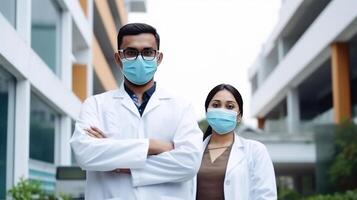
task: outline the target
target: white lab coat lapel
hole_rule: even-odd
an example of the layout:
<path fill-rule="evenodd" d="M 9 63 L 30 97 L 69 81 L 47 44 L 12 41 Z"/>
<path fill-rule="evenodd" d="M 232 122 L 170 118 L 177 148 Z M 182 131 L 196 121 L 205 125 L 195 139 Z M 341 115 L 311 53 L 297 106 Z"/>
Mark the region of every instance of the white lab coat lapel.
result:
<path fill-rule="evenodd" d="M 226 174 L 225 178 L 226 177 L 229 177 L 234 169 L 236 167 L 240 164 L 241 160 L 242 162 L 246 157 L 243 147 L 244 149 L 243 144 L 240 137 L 236 135 L 236 132 L 234 135 L 234 143 L 233 143 L 229 158 L 227 165 Z"/>
<path fill-rule="evenodd" d="M 151 96 L 149 101 L 146 107 L 142 116 L 144 117 L 146 115 L 151 111 L 159 106 L 160 106 L 161 100 L 168 99 L 170 98 L 170 95 L 169 95 L 158 87 L 156 85 L 156 89 L 152 96 Z"/>
<path fill-rule="evenodd" d="M 210 140 L 211 136 L 210 134 L 204 141 L 203 144 L 203 150 L 202 150 L 204 154 L 204 151 L 206 148 Z M 202 155 L 203 155 L 203 154 L 202 153 Z"/>
<path fill-rule="evenodd" d="M 120 88 L 115 92 L 113 97 L 116 98 L 118 98 L 120 101 L 119 105 L 120 105 L 126 108 L 127 109 L 137 117 L 140 118 L 140 114 L 136 106 L 131 98 L 127 93 L 124 88 L 124 87 L 123 83 Z"/>

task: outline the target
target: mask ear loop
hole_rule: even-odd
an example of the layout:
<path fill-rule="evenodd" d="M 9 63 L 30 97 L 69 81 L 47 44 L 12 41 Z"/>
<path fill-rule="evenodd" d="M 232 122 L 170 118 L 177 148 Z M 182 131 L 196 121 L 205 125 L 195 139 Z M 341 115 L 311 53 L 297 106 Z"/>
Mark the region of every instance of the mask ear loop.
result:
<path fill-rule="evenodd" d="M 238 112 L 237 117 L 237 124 L 241 123 L 242 117 L 240 114 L 240 112 Z"/>
<path fill-rule="evenodd" d="M 118 66 L 120 73 L 120 77 L 121 75 L 120 79 L 121 78 L 123 82 L 125 78 L 123 71 L 122 67 L 123 68 L 123 66 L 121 67 L 119 66 Z M 116 64 L 119 65 L 120 65 L 120 64 Z M 121 62 L 122 62 L 122 61 L 121 60 Z M 123 65 L 123 62 L 122 64 Z"/>
<path fill-rule="evenodd" d="M 123 66 L 123 61 L 125 58 L 122 59 L 120 55 L 120 52 L 118 52 L 118 56 L 119 60 L 121 63 L 121 68 L 120 65 L 119 63 L 116 63 L 118 66 L 121 76 L 122 80 L 124 80 L 125 76 L 124 77 L 123 69 L 121 69 L 125 66 Z"/>

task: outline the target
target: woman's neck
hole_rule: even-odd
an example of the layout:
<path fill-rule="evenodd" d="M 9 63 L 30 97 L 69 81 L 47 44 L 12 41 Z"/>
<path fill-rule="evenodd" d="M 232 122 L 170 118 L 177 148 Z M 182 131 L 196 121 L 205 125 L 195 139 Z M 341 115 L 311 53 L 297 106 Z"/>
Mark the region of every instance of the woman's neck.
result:
<path fill-rule="evenodd" d="M 234 140 L 234 132 L 231 132 L 223 135 L 217 134 L 213 129 L 212 134 L 209 144 L 211 146 L 226 146 L 232 144 Z"/>

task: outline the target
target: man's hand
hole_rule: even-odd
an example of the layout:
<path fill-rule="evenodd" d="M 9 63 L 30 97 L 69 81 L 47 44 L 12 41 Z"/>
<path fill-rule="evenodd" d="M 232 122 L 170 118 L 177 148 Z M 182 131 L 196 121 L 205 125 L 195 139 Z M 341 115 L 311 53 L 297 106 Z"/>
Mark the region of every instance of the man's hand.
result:
<path fill-rule="evenodd" d="M 119 173 L 131 174 L 131 173 L 130 169 L 115 169 L 114 172 Z"/>
<path fill-rule="evenodd" d="M 106 138 L 104 132 L 102 132 L 99 128 L 92 126 L 90 128 L 84 129 L 89 136 L 100 139 L 101 138 Z M 131 173 L 130 169 L 116 169 L 114 170 L 113 171 L 113 172 L 120 173 L 131 174 Z"/>
<path fill-rule="evenodd" d="M 156 139 L 150 139 L 149 142 L 149 148 L 148 155 L 156 155 L 165 152 L 170 151 L 174 149 L 174 145 L 170 142 L 168 142 Z"/>
<path fill-rule="evenodd" d="M 96 138 L 106 138 L 104 133 L 98 128 L 94 126 L 89 127 L 91 128 L 84 129 L 89 136 Z"/>

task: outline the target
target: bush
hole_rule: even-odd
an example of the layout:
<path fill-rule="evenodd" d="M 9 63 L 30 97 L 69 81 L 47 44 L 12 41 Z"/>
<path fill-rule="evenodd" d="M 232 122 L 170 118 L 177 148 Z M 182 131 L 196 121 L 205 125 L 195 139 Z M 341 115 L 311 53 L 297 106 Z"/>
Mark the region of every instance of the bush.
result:
<path fill-rule="evenodd" d="M 52 193 L 46 193 L 41 187 L 41 185 L 39 181 L 35 181 L 22 178 L 20 178 L 20 181 L 8 191 L 9 196 L 11 196 L 13 200 L 69 200 L 72 198 L 68 195 L 62 194 L 58 197 L 56 197 L 56 195 Z"/>
<path fill-rule="evenodd" d="M 279 187 L 278 190 L 278 199 L 281 200 L 299 200 L 301 199 L 301 195 L 295 191 L 295 190 L 284 187 Z"/>
<path fill-rule="evenodd" d="M 9 195 L 15 200 L 25 200 L 40 199 L 44 199 L 44 192 L 41 190 L 40 183 L 36 181 L 24 180 L 26 179 L 21 178 L 17 185 L 12 188 L 8 191 Z"/>
<path fill-rule="evenodd" d="M 336 193 L 332 195 L 321 195 L 313 196 L 306 199 L 308 200 L 357 200 L 357 190 L 352 190 L 354 191 L 348 191 L 344 193 Z"/>
<path fill-rule="evenodd" d="M 329 172 L 330 181 L 336 190 L 337 191 L 344 191 L 353 189 L 357 187 L 357 142 L 356 144 L 357 138 L 357 127 L 354 123 L 349 121 L 345 121 L 340 125 L 338 127 L 335 136 L 335 156 L 330 167 Z"/>

